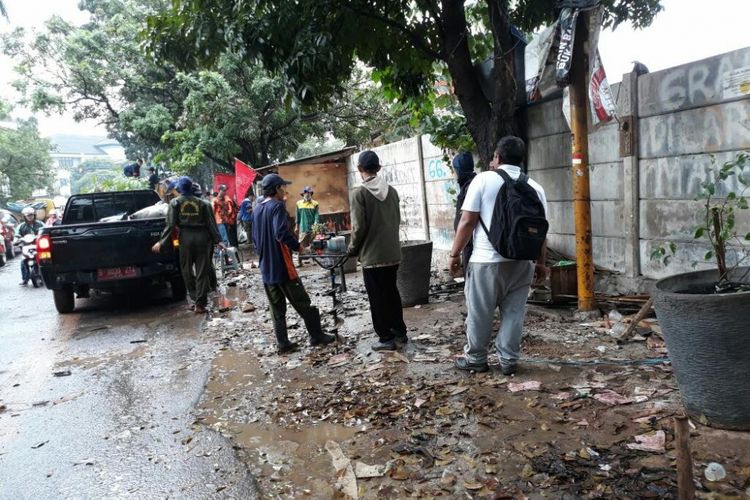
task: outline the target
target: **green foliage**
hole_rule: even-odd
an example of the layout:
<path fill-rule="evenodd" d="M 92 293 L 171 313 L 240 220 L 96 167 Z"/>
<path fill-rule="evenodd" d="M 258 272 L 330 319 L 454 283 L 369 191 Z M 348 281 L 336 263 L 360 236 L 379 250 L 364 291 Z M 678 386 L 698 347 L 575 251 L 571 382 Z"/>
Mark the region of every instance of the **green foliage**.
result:
<path fill-rule="evenodd" d="M 125 177 L 119 168 L 108 170 L 90 171 L 82 176 L 77 182 L 72 185 L 72 191 L 74 194 L 110 191 L 118 191 L 139 190 L 148 188 L 148 181 L 144 178 Z"/>
<path fill-rule="evenodd" d="M 154 59 L 144 54 L 137 34 L 145 28 L 145 18 L 163 11 L 169 3 L 165 0 L 85 0 L 79 5 L 91 13 L 91 22 L 78 28 L 57 17 L 50 19 L 42 31 L 29 34 L 20 29 L 2 37 L 2 50 L 16 61 L 19 78 L 15 85 L 23 96 L 23 103 L 36 111 L 70 113 L 77 119 L 94 119 L 106 125 L 111 136 L 123 144 L 130 158 L 143 157 L 168 162 L 172 171 L 193 174 L 205 170 L 206 165 L 231 170 L 234 156 L 255 167 L 288 158 L 309 136 L 320 139 L 332 135 L 351 145 L 367 144 L 375 137 L 399 135 L 398 114 L 371 81 L 366 70 L 359 67 L 351 81 L 341 83 L 339 92 L 323 106 L 305 110 L 286 105 L 287 89 L 282 79 L 242 56 L 243 52 L 223 52 L 209 70 L 181 70 L 163 58 Z"/>
<path fill-rule="evenodd" d="M 373 69 L 373 77 L 380 85 L 388 101 L 396 101 L 413 110 L 418 120 L 433 112 L 435 99 L 434 84 L 437 76 L 446 72 L 450 75 L 468 127 L 482 157 L 487 159 L 499 134 L 513 130 L 515 83 L 512 76 L 514 40 L 510 35 L 511 23 L 528 33 L 553 19 L 555 0 L 520 0 L 516 2 L 440 0 L 351 0 L 345 2 L 326 0 L 172 0 L 170 10 L 149 16 L 143 42 L 149 51 L 183 68 L 214 67 L 224 53 L 237 53 L 248 64 L 260 63 L 269 71 L 281 77 L 287 101 L 305 107 L 330 104 L 333 97 L 339 95 L 360 61 Z M 628 19 L 637 27 L 649 24 L 660 8 L 658 0 L 603 0 L 605 24 L 614 26 Z M 484 98 L 474 66 L 490 57 L 494 58 L 492 100 Z"/>
<path fill-rule="evenodd" d="M 36 120 L 31 119 L 27 120 L 17 120 L 15 130 L 7 128 L 0 128 L 0 184 L 7 180 L 10 199 L 27 199 L 35 189 L 46 189 L 51 191 L 53 178 L 52 161 L 50 155 L 53 146 L 48 140 L 40 137 Z"/>

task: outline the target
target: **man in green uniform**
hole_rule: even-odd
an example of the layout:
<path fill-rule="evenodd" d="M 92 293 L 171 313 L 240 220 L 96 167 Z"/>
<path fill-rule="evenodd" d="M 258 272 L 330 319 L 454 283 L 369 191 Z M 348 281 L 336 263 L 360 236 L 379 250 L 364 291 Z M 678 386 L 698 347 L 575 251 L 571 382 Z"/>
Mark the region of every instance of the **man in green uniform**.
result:
<path fill-rule="evenodd" d="M 301 193 L 302 199 L 297 202 L 296 207 L 296 227 L 300 244 L 305 247 L 310 245 L 313 238 L 313 225 L 320 223 L 319 212 L 319 203 L 313 199 L 314 192 L 311 186 L 305 186 Z M 298 253 L 298 266 L 302 266 L 302 256 Z"/>
<path fill-rule="evenodd" d="M 162 246 L 168 242 L 175 227 L 179 228 L 179 252 L 181 272 L 190 297 L 195 303 L 194 311 L 198 314 L 206 313 L 207 298 L 211 285 L 211 269 L 212 263 L 210 257 L 211 251 L 214 244 L 223 247 L 214 219 L 213 214 L 209 206 L 193 194 L 193 181 L 188 177 L 181 177 L 177 183 L 177 189 L 180 195 L 170 202 L 166 221 L 167 225 L 162 234 L 160 241 L 153 245 L 152 250 L 156 253 L 160 252 Z"/>

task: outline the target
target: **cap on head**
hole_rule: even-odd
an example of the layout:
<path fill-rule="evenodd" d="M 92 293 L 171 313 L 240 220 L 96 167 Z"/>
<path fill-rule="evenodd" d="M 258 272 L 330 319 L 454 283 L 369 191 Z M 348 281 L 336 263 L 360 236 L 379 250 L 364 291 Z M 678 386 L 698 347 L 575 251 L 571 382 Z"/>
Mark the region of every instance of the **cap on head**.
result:
<path fill-rule="evenodd" d="M 202 189 L 199 183 L 193 183 L 192 186 L 192 194 L 199 197 L 202 196 Z"/>
<path fill-rule="evenodd" d="M 359 154 L 358 161 L 358 166 L 365 170 L 365 171 L 374 172 L 380 169 L 381 165 L 380 164 L 379 158 L 376 153 L 370 150 L 367 150 Z"/>
<path fill-rule="evenodd" d="M 472 154 L 468 152 L 463 152 L 458 154 L 453 158 L 452 163 L 453 169 L 459 174 L 466 174 L 470 173 L 474 171 L 474 162 Z"/>
<path fill-rule="evenodd" d="M 191 178 L 186 176 L 183 176 L 178 179 L 176 188 L 179 193 L 187 195 L 188 194 L 192 194 L 193 182 Z"/>
<path fill-rule="evenodd" d="M 155 170 L 156 169 L 152 166 L 148 168 L 148 171 L 154 172 Z"/>
<path fill-rule="evenodd" d="M 273 173 L 265 175 L 262 180 L 261 185 L 263 189 L 268 189 L 279 186 L 283 185 L 287 185 L 291 184 L 291 181 L 284 180 L 280 175 Z"/>
<path fill-rule="evenodd" d="M 24 217 L 29 216 L 34 216 L 35 214 L 35 212 L 33 208 L 31 207 L 26 207 L 22 209 L 22 214 Z"/>
<path fill-rule="evenodd" d="M 313 194 L 314 192 L 312 187 L 310 186 L 305 186 L 301 193 L 302 194 L 308 193 Z"/>
<path fill-rule="evenodd" d="M 225 184 L 222 184 L 218 186 L 218 191 L 227 191 L 228 188 L 227 187 Z"/>

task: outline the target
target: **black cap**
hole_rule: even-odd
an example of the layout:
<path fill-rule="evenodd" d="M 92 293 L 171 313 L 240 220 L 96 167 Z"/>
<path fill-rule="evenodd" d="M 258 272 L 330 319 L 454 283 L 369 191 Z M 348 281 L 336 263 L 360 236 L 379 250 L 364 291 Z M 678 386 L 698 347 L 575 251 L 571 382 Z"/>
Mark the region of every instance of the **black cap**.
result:
<path fill-rule="evenodd" d="M 291 184 L 291 181 L 284 180 L 282 177 L 277 174 L 273 173 L 267 175 L 263 177 L 261 184 L 262 188 L 266 189 L 282 185 L 286 185 Z"/>
<path fill-rule="evenodd" d="M 362 167 L 365 171 L 376 171 L 381 167 L 379 159 L 376 153 L 370 150 L 367 150 L 359 154 L 358 161 L 358 165 Z"/>
<path fill-rule="evenodd" d="M 152 166 L 148 168 L 148 171 L 155 171 L 155 168 Z"/>

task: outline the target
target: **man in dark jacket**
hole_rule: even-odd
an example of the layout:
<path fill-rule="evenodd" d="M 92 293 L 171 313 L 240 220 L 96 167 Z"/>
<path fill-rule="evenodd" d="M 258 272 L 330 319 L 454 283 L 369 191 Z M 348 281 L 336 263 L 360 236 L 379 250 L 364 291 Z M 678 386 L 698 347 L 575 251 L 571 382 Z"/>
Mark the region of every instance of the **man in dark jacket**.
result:
<path fill-rule="evenodd" d="M 255 208 L 253 215 L 253 239 L 259 259 L 262 278 L 272 314 L 279 353 L 283 354 L 298 349 L 298 344 L 289 340 L 286 319 L 287 300 L 302 318 L 311 338 L 310 342 L 312 346 L 330 343 L 336 341 L 336 336 L 325 334 L 322 330 L 320 314 L 318 308 L 312 305 L 311 300 L 298 276 L 292 257 L 292 251 L 301 251 L 302 247 L 291 231 L 289 225 L 289 217 L 284 201 L 287 195 L 286 185 L 291 184 L 276 174 L 267 174 L 262 181 L 264 199 Z"/>
<path fill-rule="evenodd" d="M 460 189 L 456 201 L 456 211 L 454 219 L 454 231 L 456 231 L 462 215 L 461 208 L 464 202 L 469 186 L 476 175 L 473 157 L 470 152 L 462 152 L 455 156 L 452 161 L 452 166 Z M 463 270 L 467 268 L 472 252 L 473 246 L 473 242 L 469 241 L 461 253 Z"/>
<path fill-rule="evenodd" d="M 166 220 L 167 224 L 159 241 L 151 247 L 154 253 L 160 252 L 162 246 L 170 240 L 175 227 L 179 229 L 179 254 L 181 273 L 190 297 L 195 303 L 194 310 L 196 314 L 206 313 L 207 298 L 211 285 L 211 268 L 212 264 L 210 256 L 214 245 L 222 245 L 211 207 L 193 194 L 193 181 L 188 177 L 181 177 L 177 183 L 177 189 L 181 194 L 170 202 Z"/>
<path fill-rule="evenodd" d="M 362 185 L 353 191 L 351 201 L 352 238 L 348 250 L 348 256 L 357 256 L 362 265 L 364 282 L 370 304 L 373 327 L 380 340 L 371 348 L 376 351 L 397 349 L 396 342 L 403 343 L 408 342 L 399 292 L 397 286 L 397 273 L 401 258 L 399 235 L 400 215 L 399 197 L 397 191 L 387 183 L 384 177 L 377 175 L 381 167 L 378 156 L 372 151 L 367 150 L 359 155 L 357 167 L 363 180 Z"/>

